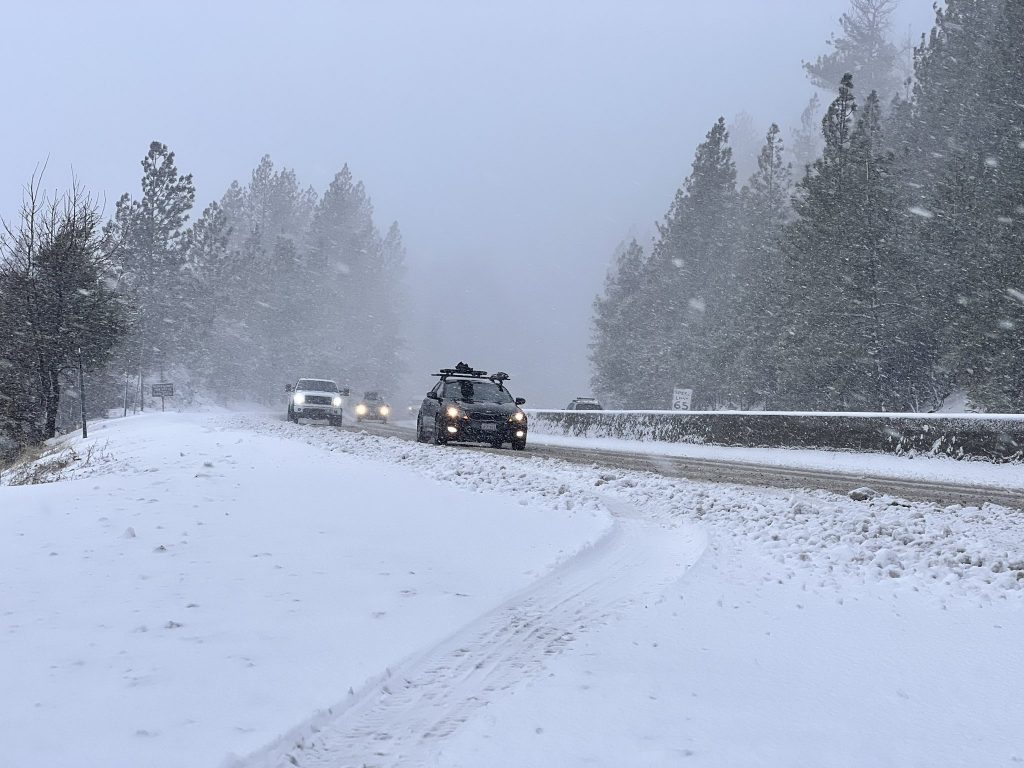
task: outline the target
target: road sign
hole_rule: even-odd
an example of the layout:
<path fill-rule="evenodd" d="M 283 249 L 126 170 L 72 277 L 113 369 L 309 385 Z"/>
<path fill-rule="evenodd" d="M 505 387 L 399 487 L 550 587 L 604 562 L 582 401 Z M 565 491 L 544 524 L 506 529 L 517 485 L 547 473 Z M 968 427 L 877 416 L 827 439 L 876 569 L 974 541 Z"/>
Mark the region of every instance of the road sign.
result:
<path fill-rule="evenodd" d="M 151 395 L 154 397 L 174 397 L 174 387 L 173 383 L 159 383 L 157 384 L 153 384 L 151 388 Z"/>
<path fill-rule="evenodd" d="M 683 388 L 674 388 L 672 402 L 672 410 L 683 411 L 687 411 L 691 410 L 693 393 L 693 389 Z"/>

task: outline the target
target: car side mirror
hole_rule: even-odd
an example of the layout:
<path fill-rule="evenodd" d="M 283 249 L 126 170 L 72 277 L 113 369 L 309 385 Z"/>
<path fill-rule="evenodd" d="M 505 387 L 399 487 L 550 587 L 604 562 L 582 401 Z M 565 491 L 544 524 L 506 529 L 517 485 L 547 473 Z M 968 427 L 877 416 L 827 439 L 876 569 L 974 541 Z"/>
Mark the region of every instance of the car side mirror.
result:
<path fill-rule="evenodd" d="M 521 406 L 526 404 L 526 399 L 521 397 L 517 397 L 516 399 L 515 397 L 515 403 L 517 406 Z"/>
<path fill-rule="evenodd" d="M 344 388 L 340 390 L 339 394 L 343 397 L 349 397 L 350 395 L 350 388 Z"/>
<path fill-rule="evenodd" d="M 285 391 L 288 392 L 292 392 L 294 387 L 290 384 L 286 384 L 285 387 Z"/>

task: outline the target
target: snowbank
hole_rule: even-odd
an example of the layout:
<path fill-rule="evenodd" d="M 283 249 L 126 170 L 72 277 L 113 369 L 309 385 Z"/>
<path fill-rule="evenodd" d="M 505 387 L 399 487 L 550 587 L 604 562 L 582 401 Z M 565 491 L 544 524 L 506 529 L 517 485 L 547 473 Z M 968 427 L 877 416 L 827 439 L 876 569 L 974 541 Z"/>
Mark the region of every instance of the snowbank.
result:
<path fill-rule="evenodd" d="M 586 411 L 556 411 L 534 410 L 530 412 L 531 433 L 543 432 L 581 437 L 599 437 L 648 441 L 754 447 L 812 448 L 853 451 L 869 451 L 900 455 L 943 455 L 958 459 L 978 458 L 993 461 L 1014 461 L 1024 459 L 1024 416 L 1013 414 L 932 414 L 773 412 Z"/>

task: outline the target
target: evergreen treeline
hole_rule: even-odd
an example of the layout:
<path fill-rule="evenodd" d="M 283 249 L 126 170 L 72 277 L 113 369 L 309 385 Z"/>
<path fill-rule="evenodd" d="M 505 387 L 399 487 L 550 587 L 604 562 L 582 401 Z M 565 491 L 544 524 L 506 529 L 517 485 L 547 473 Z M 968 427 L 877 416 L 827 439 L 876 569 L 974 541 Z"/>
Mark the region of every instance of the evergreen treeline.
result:
<path fill-rule="evenodd" d="M 399 367 L 398 316 L 404 249 L 396 223 L 383 236 L 374 224 L 372 205 L 361 182 L 354 181 L 347 166 L 337 173 L 323 196 L 301 186 L 292 170 L 275 168 L 269 157 L 264 157 L 246 185 L 233 183 L 219 202 L 209 205 L 192 226 L 187 226 L 195 195 L 191 175 L 181 175 L 167 146 L 154 142 L 143 162 L 142 195 L 137 199 L 124 195 L 104 233 L 119 256 L 119 276 L 136 299 L 137 309 L 131 343 L 125 346 L 124 367 L 144 373 L 172 369 L 190 374 L 192 385 L 226 399 L 278 401 L 285 383 L 303 375 L 332 377 L 342 383 L 388 388 L 395 380 Z"/>
<path fill-rule="evenodd" d="M 648 254 L 636 241 L 620 249 L 603 294 L 596 302 L 592 351 L 595 389 L 620 407 L 667 407 L 673 386 L 693 387 L 696 407 L 905 411 L 933 410 L 955 391 L 964 390 L 974 404 L 992 411 L 1024 411 L 1024 92 L 1024 5 L 1017 0 L 950 0 L 916 53 L 911 97 L 883 101 L 874 89 L 859 97 L 854 73 L 845 73 L 821 123 L 820 153 L 792 182 L 779 129 L 774 124 L 767 133 L 755 174 L 738 190 L 726 123 L 719 119 L 696 150 L 691 174 L 677 193 Z M 853 4 L 886 8 L 886 0 L 867 0 Z M 849 61 L 856 58 L 847 47 L 835 46 Z M 833 60 L 818 59 L 813 74 Z"/>
<path fill-rule="evenodd" d="M 404 249 L 397 223 L 381 234 L 373 220 L 373 207 L 364 187 L 344 166 L 322 196 L 300 185 L 293 171 L 277 168 L 265 156 L 245 186 L 234 182 L 219 202 L 211 204 L 191 223 L 196 194 L 192 176 L 179 171 L 169 147 L 154 141 L 142 163 L 141 194 L 122 196 L 105 226 L 91 200 L 77 189 L 53 202 L 41 198 L 36 180 L 30 185 L 20 220 L 0 242 L 0 453 L 52 436 L 59 425 L 61 396 L 74 384 L 79 346 L 93 387 L 88 408 L 93 413 L 138 400 L 161 375 L 176 383 L 183 397 L 202 392 L 223 400 L 281 402 L 284 384 L 304 375 L 336 378 L 342 384 L 388 389 L 400 375 L 399 315 Z"/>

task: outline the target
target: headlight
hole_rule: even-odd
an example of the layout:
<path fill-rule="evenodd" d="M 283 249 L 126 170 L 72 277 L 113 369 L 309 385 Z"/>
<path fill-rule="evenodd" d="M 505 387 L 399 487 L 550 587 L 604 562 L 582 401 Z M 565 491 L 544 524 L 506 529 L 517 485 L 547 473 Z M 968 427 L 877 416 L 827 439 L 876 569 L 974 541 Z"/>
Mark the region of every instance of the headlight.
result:
<path fill-rule="evenodd" d="M 294 403 L 298 405 L 302 405 L 305 401 L 305 395 L 302 393 L 295 393 L 293 397 Z"/>
<path fill-rule="evenodd" d="M 332 400 L 333 407 L 337 408 L 342 406 L 342 400 L 341 396 L 335 396 Z"/>
<path fill-rule="evenodd" d="M 518 411 L 512 415 L 511 419 L 516 422 L 520 423 L 525 421 L 525 415 L 522 411 Z"/>
<path fill-rule="evenodd" d="M 461 415 L 460 411 L 457 407 L 451 406 L 446 411 L 447 415 L 451 418 L 457 418 Z"/>
<path fill-rule="evenodd" d="M 380 407 L 379 412 L 382 416 L 387 416 L 390 412 L 390 408 L 387 406 L 384 406 Z"/>
<path fill-rule="evenodd" d="M 356 406 L 356 413 L 359 415 L 365 415 L 367 412 L 367 406 L 361 403 Z"/>

